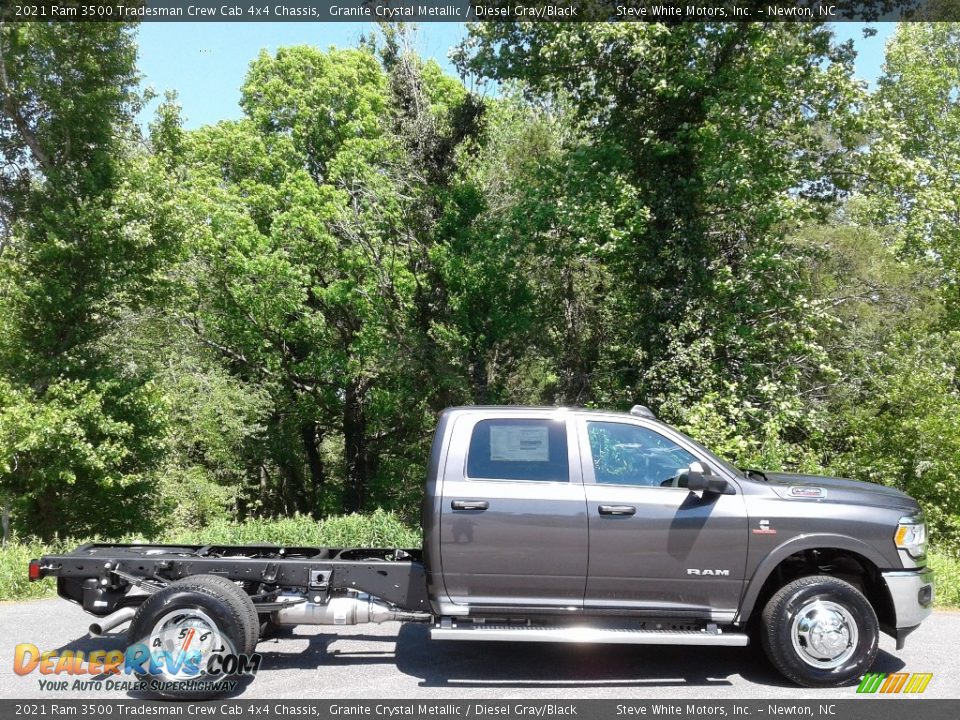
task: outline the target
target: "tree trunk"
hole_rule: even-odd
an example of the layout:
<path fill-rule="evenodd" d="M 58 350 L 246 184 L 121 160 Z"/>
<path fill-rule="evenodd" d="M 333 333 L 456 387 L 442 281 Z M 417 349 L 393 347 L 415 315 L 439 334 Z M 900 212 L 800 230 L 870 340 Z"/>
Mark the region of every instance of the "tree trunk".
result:
<path fill-rule="evenodd" d="M 585 396 L 589 396 L 590 374 L 587 360 L 583 353 L 590 350 L 590 343 L 583 337 L 587 323 L 583 320 L 586 311 L 578 294 L 575 279 L 576 269 L 569 264 L 576 261 L 570 260 L 561 274 L 563 288 L 562 301 L 565 343 L 564 351 L 565 361 L 561 376 L 560 397 L 555 399 L 566 405 L 579 405 Z"/>
<path fill-rule="evenodd" d="M 305 492 L 305 480 L 302 467 L 296 458 L 291 458 L 292 462 L 286 458 L 278 459 L 278 464 L 283 483 L 282 497 L 284 514 L 289 516 L 292 512 L 309 513 L 310 505 Z"/>
<path fill-rule="evenodd" d="M 474 403 L 482 405 L 490 402 L 488 367 L 483 348 L 472 348 L 469 360 L 469 369 Z"/>
<path fill-rule="evenodd" d="M 320 500 L 321 492 L 325 484 L 325 472 L 319 450 L 320 437 L 317 422 L 308 422 L 301 425 L 301 435 L 310 478 L 310 486 L 307 494 L 315 510 Z"/>
<path fill-rule="evenodd" d="M 259 507 L 254 509 L 255 514 L 272 515 L 273 511 L 272 507 L 273 501 L 271 497 L 269 482 L 269 477 L 266 465 L 262 461 L 259 465 Z"/>
<path fill-rule="evenodd" d="M 347 477 L 346 489 L 343 500 L 343 510 L 348 513 L 360 511 L 364 505 L 368 480 L 368 472 L 366 430 L 366 421 L 363 402 L 366 389 L 361 381 L 355 380 L 348 384 L 345 394 L 343 425 L 344 447 Z"/>

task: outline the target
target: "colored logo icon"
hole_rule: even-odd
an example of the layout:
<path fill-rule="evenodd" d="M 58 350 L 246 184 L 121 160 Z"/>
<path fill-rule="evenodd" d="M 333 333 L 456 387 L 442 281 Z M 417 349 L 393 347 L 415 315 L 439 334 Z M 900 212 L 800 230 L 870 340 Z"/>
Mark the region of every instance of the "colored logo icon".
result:
<path fill-rule="evenodd" d="M 857 693 L 872 694 L 876 693 L 887 694 L 916 694 L 923 693 L 933 677 L 932 673 L 869 673 L 864 675 L 857 689 Z"/>

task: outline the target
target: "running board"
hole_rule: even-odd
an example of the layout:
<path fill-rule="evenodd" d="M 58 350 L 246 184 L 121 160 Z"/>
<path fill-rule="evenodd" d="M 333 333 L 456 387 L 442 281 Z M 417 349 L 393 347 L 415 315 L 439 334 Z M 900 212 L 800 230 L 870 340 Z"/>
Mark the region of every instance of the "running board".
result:
<path fill-rule="evenodd" d="M 469 640 L 537 642 L 594 643 L 627 644 L 745 646 L 749 643 L 748 635 L 740 633 L 725 633 L 719 630 L 712 632 L 696 630 L 684 631 L 658 631 L 608 628 L 576 627 L 539 627 L 477 624 L 471 627 L 431 627 L 431 638 L 438 640 Z"/>

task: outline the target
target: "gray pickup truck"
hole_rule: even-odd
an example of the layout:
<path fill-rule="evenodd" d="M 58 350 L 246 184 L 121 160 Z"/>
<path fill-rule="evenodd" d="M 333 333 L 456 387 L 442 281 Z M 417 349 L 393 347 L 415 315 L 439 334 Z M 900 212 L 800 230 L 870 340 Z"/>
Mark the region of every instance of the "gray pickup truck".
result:
<path fill-rule="evenodd" d="M 933 574 L 925 565 L 926 533 L 922 512 L 915 500 L 890 487 L 849 480 L 737 469 L 682 433 L 656 420 L 650 411 L 638 405 L 629 414 L 564 408 L 470 407 L 448 409 L 441 415 L 433 444 L 422 507 L 423 549 L 87 544 L 65 555 L 46 556 L 30 562 L 30 579 L 56 576 L 59 594 L 97 617 L 90 634 L 99 635 L 129 623 L 128 640 L 151 648 L 151 662 L 135 669 L 138 678 L 165 679 L 157 692 L 176 697 L 214 696 L 216 691 L 196 680 L 215 676 L 217 654 L 253 655 L 261 634 L 278 625 L 430 622 L 433 640 L 452 640 L 744 646 L 755 637 L 782 675 L 804 686 L 835 686 L 851 682 L 869 670 L 877 654 L 880 630 L 896 638 L 897 648 L 933 609 Z M 185 670 L 169 660 L 189 652 L 201 656 Z"/>

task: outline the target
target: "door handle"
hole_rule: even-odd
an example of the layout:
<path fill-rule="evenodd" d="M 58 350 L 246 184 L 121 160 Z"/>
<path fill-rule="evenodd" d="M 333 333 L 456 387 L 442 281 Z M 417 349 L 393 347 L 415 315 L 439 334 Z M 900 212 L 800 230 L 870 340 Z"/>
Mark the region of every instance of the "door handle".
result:
<path fill-rule="evenodd" d="M 600 515 L 627 516 L 633 516 L 636 512 L 636 507 L 627 505 L 599 505 L 598 510 Z"/>
<path fill-rule="evenodd" d="M 489 508 L 489 501 L 476 501 L 454 500 L 450 503 L 453 510 L 466 510 L 483 511 Z"/>

